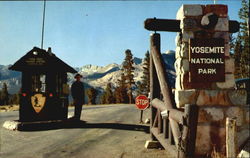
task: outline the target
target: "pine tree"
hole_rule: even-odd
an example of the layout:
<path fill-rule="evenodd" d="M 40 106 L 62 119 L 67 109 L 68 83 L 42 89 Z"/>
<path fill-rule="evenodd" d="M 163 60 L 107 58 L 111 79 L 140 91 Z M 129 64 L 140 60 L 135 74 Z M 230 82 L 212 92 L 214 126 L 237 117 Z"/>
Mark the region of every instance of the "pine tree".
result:
<path fill-rule="evenodd" d="M 7 85 L 8 84 L 4 83 L 3 86 L 2 90 L 0 94 L 0 99 L 3 105 L 8 105 L 9 103 L 9 95 Z"/>
<path fill-rule="evenodd" d="M 114 96 L 113 95 L 111 83 L 108 83 L 106 87 L 105 91 L 102 96 L 101 99 L 102 104 L 110 104 L 114 103 Z"/>
<path fill-rule="evenodd" d="M 236 78 L 242 78 L 249 77 L 250 71 L 250 64 L 249 45 L 249 1 L 247 0 L 242 0 L 242 7 L 239 12 L 239 18 L 241 19 L 240 24 L 240 29 L 237 37 L 234 44 L 234 49 L 235 67 L 236 69 L 235 74 Z"/>
<path fill-rule="evenodd" d="M 89 105 L 93 105 L 96 104 L 96 98 L 98 94 L 98 91 L 92 87 L 92 88 L 87 89 L 86 92 L 88 99 L 88 103 Z"/>
<path fill-rule="evenodd" d="M 117 87 L 117 89 L 116 87 L 114 92 L 115 98 L 115 102 L 118 103 L 128 103 L 129 101 L 129 99 L 128 94 L 126 89 L 121 87 Z"/>
<path fill-rule="evenodd" d="M 242 46 L 240 41 L 239 34 L 238 35 L 235 41 L 234 42 L 234 54 L 233 54 L 235 61 L 235 78 L 241 78 L 242 76 L 241 61 L 241 57 L 242 53 L 241 55 L 242 50 Z"/>
<path fill-rule="evenodd" d="M 0 105 L 3 105 L 3 96 L 2 98 L 3 95 L 1 89 L 0 92 Z"/>
<path fill-rule="evenodd" d="M 100 104 L 106 104 L 106 96 L 105 92 L 101 95 L 100 100 Z"/>
<path fill-rule="evenodd" d="M 118 81 L 118 85 L 115 89 L 114 94 L 116 104 L 117 103 L 128 103 L 129 98 L 128 100 L 127 87 L 125 81 L 126 80 L 125 77 L 124 72 L 123 74 L 122 72 L 121 77 Z M 123 71 L 123 69 L 121 70 Z"/>
<path fill-rule="evenodd" d="M 132 88 L 135 83 L 134 79 L 134 75 L 133 73 L 135 68 L 133 66 L 134 63 L 133 58 L 133 53 L 132 55 L 131 50 L 127 49 L 125 52 L 125 59 L 123 63 L 123 71 L 125 78 L 125 82 L 128 94 L 129 100 L 130 105 L 133 101 Z"/>
<path fill-rule="evenodd" d="M 147 96 L 150 90 L 149 87 L 150 83 L 149 72 L 150 64 L 149 51 L 147 51 L 145 55 L 145 57 L 143 61 L 143 71 L 142 82 L 140 82 L 137 84 L 138 88 L 138 93 L 141 94 L 145 95 Z"/>
<path fill-rule="evenodd" d="M 11 96 L 9 100 L 9 104 L 13 104 L 11 105 L 15 104 L 13 105 L 18 105 L 20 100 L 20 94 L 17 93 L 12 95 Z"/>

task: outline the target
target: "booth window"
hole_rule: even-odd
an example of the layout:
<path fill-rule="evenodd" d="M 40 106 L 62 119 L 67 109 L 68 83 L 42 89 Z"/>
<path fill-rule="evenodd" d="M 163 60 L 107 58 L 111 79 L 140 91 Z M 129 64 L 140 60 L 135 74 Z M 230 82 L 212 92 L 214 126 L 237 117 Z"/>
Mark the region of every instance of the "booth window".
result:
<path fill-rule="evenodd" d="M 32 92 L 40 92 L 44 93 L 46 90 L 46 81 L 45 83 L 46 76 L 43 74 L 36 74 L 32 75 Z"/>

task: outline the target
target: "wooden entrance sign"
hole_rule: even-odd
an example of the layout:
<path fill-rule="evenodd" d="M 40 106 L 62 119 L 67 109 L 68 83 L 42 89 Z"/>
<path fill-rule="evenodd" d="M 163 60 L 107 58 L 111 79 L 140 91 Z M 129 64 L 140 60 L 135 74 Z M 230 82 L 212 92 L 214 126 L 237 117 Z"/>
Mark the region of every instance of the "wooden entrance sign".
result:
<path fill-rule="evenodd" d="M 225 75 L 221 75 L 226 73 L 225 72 L 225 51 L 224 40 L 222 39 L 218 39 L 214 38 L 212 39 L 190 39 L 189 50 L 189 62 L 190 76 L 189 78 L 190 82 L 196 82 L 200 83 L 209 82 L 224 82 L 225 80 Z"/>

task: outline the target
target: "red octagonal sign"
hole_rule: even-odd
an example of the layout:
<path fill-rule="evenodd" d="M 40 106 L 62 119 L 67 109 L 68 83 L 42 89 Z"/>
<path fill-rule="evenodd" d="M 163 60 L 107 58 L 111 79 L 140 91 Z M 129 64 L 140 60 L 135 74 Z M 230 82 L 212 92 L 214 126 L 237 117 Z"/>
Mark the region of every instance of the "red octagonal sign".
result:
<path fill-rule="evenodd" d="M 147 97 L 144 95 L 140 95 L 136 97 L 136 104 L 137 108 L 141 110 L 145 110 L 149 105 L 149 101 Z"/>

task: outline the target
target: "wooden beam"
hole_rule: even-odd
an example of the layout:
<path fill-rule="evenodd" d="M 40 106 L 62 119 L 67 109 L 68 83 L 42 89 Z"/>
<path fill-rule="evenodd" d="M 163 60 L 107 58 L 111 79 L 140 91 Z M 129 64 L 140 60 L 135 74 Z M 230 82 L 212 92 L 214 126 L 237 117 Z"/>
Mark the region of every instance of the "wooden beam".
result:
<path fill-rule="evenodd" d="M 168 19 L 163 19 L 149 18 L 144 21 L 144 28 L 150 31 L 160 31 L 177 32 L 181 32 L 180 25 L 180 20 Z M 240 26 L 239 22 L 238 22 L 234 20 L 230 20 L 229 23 L 229 33 L 235 33 L 239 31 Z"/>
<path fill-rule="evenodd" d="M 164 105 L 165 103 L 164 102 L 157 98 L 156 98 L 151 101 L 151 105 L 155 108 L 159 109 L 161 112 L 166 110 L 170 110 Z"/>
<path fill-rule="evenodd" d="M 171 145 L 174 145 L 174 139 L 171 127 L 170 122 L 169 125 L 169 132 L 168 130 L 169 134 L 168 133 L 169 137 L 168 140 Z"/>
<path fill-rule="evenodd" d="M 168 138 L 169 122 L 169 120 L 167 119 L 163 119 L 163 134 L 164 138 Z"/>
<path fill-rule="evenodd" d="M 177 32 L 181 32 L 180 25 L 180 21 L 178 20 L 163 19 L 159 19 L 153 18 L 155 19 L 146 19 L 144 22 L 144 28 L 148 30 L 155 31 L 162 31 Z"/>
<path fill-rule="evenodd" d="M 239 31 L 240 27 L 240 25 L 238 21 L 230 20 L 229 23 L 229 33 L 235 33 Z"/>
<path fill-rule="evenodd" d="M 151 47 L 150 54 L 150 101 L 151 101 L 155 98 L 159 97 L 160 95 L 160 90 L 159 92 L 160 87 L 156 72 L 156 71 L 153 60 L 152 55 L 152 50 L 153 52 L 152 48 L 153 44 L 151 40 L 150 39 L 151 44 L 150 42 Z M 151 119 L 150 124 L 150 128 L 153 128 L 154 127 L 153 123 L 154 125 L 154 119 L 155 121 L 157 109 L 153 108 L 151 104 L 150 108 L 151 110 L 150 121 Z M 151 138 L 154 142 L 156 139 L 152 133 L 150 132 L 150 133 Z"/>
<path fill-rule="evenodd" d="M 158 113 L 157 113 L 154 119 L 153 124 L 151 128 L 158 127 Z"/>
<path fill-rule="evenodd" d="M 151 35 L 151 48 L 152 52 L 151 52 L 153 60 L 157 74 L 160 85 L 161 93 L 162 91 L 163 99 L 165 104 L 164 105 L 168 108 L 166 109 L 171 109 L 176 108 L 174 103 L 174 99 L 171 88 L 169 87 L 168 82 L 166 70 L 164 64 L 160 50 L 160 34 L 156 33 L 155 33 Z"/>
<path fill-rule="evenodd" d="M 151 101 L 151 106 L 153 106 L 153 107 L 158 109 L 162 112 L 163 111 L 167 111 L 165 110 L 169 111 L 169 115 L 168 117 L 174 120 L 179 123 L 182 123 L 183 121 L 184 115 L 185 117 L 184 112 L 180 111 L 176 109 L 167 109 L 167 107 L 163 104 L 165 104 L 164 102 L 156 98 Z"/>
<path fill-rule="evenodd" d="M 162 120 L 160 111 L 158 108 L 157 116 L 158 114 L 157 118 L 158 116 L 158 134 L 163 133 L 163 120 Z"/>
<path fill-rule="evenodd" d="M 166 138 L 165 140 L 163 134 L 158 134 L 157 132 L 157 128 L 153 128 L 149 130 L 151 130 L 151 131 L 156 137 L 164 148 L 164 149 L 168 150 L 168 151 L 171 155 L 168 156 L 171 157 L 175 157 L 177 154 L 177 150 L 175 146 L 170 144 L 167 140 Z"/>
<path fill-rule="evenodd" d="M 169 117 L 170 127 L 171 125 L 171 130 L 173 134 L 174 140 L 176 147 L 177 148 L 178 148 L 179 140 L 179 136 L 180 138 L 181 134 L 178 123 L 170 118 Z"/>
<path fill-rule="evenodd" d="M 183 129 L 182 139 L 184 143 L 185 157 L 188 158 L 193 158 L 195 154 L 195 150 L 196 136 L 197 129 L 198 115 L 198 107 L 197 105 L 187 104 L 185 106 L 185 111 L 186 124 L 187 124 Z"/>
<path fill-rule="evenodd" d="M 236 137 L 237 139 L 236 123 L 236 119 L 228 118 L 227 116 L 226 121 L 226 154 L 228 158 L 235 157 L 237 157 L 237 142 Z"/>

